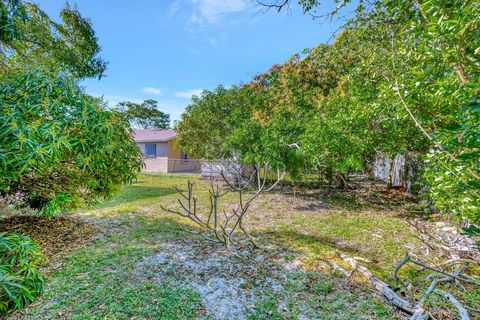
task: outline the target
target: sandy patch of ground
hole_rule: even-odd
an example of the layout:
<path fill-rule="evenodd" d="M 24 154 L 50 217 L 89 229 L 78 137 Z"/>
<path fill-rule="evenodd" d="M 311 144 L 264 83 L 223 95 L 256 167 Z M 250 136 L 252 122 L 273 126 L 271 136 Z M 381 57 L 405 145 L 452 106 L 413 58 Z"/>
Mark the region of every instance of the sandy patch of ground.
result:
<path fill-rule="evenodd" d="M 168 278 L 172 278 L 181 285 L 196 290 L 200 295 L 205 308 L 207 317 L 215 319 L 246 319 L 249 311 L 255 308 L 255 301 L 265 292 L 279 292 L 283 290 L 286 282 L 292 280 L 291 274 L 296 273 L 300 275 L 304 273 L 297 257 L 287 262 L 276 249 L 270 250 L 235 249 L 229 250 L 215 244 L 200 242 L 169 242 L 162 245 L 161 250 L 152 256 L 146 257 L 138 262 L 134 274 L 140 279 L 161 282 Z M 289 302 L 287 297 L 285 301 L 279 301 L 279 306 L 286 306 Z"/>

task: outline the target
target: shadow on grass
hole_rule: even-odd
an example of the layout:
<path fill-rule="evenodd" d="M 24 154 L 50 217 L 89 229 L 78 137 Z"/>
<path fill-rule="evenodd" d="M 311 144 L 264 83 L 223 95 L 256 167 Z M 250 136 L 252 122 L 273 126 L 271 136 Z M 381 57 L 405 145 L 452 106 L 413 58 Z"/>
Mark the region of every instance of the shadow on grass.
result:
<path fill-rule="evenodd" d="M 369 255 L 369 251 L 364 248 L 343 241 L 341 237 L 334 237 L 310 235 L 290 230 L 280 230 L 276 231 L 266 231 L 254 232 L 254 237 L 262 245 L 268 245 L 273 244 L 289 251 L 294 251 L 317 254 L 324 256 L 331 256 L 336 250 L 353 255 Z M 185 240 L 190 238 L 203 239 L 199 236 L 185 231 L 185 229 L 193 231 L 202 231 L 200 228 L 175 216 L 151 217 L 153 216 L 138 216 L 134 219 L 140 224 L 131 233 L 132 238 L 147 239 L 151 240 L 157 238 L 181 239 Z"/>
<path fill-rule="evenodd" d="M 316 265 L 319 261 L 326 262 L 329 266 L 333 260 L 343 263 L 344 261 L 340 258 L 336 252 L 340 252 L 352 257 L 361 257 L 371 261 L 365 265 L 378 276 L 383 277 L 387 277 L 391 272 L 391 266 L 372 248 L 367 245 L 365 246 L 356 245 L 343 241 L 341 237 L 334 237 L 310 235 L 301 233 L 291 230 L 281 230 L 279 231 L 272 231 L 255 234 L 256 239 L 265 243 L 270 240 L 282 247 L 292 251 L 300 252 L 305 255 L 306 260 L 308 264 Z"/>
<path fill-rule="evenodd" d="M 171 187 L 162 187 L 144 186 L 132 184 L 132 185 L 124 187 L 121 193 L 111 199 L 101 203 L 97 206 L 100 208 L 104 208 L 114 206 L 131 202 L 136 201 L 149 199 L 157 197 L 165 196 L 176 193 L 175 189 Z"/>
<path fill-rule="evenodd" d="M 394 210 L 399 206 L 409 205 L 416 203 L 416 199 L 401 189 L 393 189 L 389 192 L 382 190 L 378 190 L 366 188 L 350 189 L 343 189 L 333 188 L 329 189 L 325 188 L 311 189 L 300 188 L 293 190 L 283 188 L 281 194 L 291 197 L 300 199 L 306 202 L 311 202 L 311 204 L 304 206 L 298 206 L 296 209 L 300 211 L 313 211 L 319 209 L 343 209 L 349 211 L 355 211 L 364 209 L 383 210 Z"/>
<path fill-rule="evenodd" d="M 333 251 L 337 250 L 353 254 L 360 254 L 365 253 L 364 249 L 347 243 L 337 237 L 331 237 L 312 235 L 301 233 L 291 230 L 282 230 L 278 231 L 271 231 L 255 234 L 256 238 L 265 240 L 268 239 L 293 248 L 291 249 L 308 248 L 315 249 L 314 251 L 329 249 Z"/>
<path fill-rule="evenodd" d="M 272 243 L 285 249 L 297 251 L 303 251 L 306 249 L 311 253 L 317 253 L 330 255 L 336 250 L 355 255 L 369 255 L 368 248 L 353 245 L 344 241 L 341 237 L 329 236 L 310 235 L 292 230 L 284 229 L 279 230 L 254 232 L 252 235 L 263 245 L 272 244 Z M 166 236 L 170 238 L 176 238 L 185 239 L 194 237 L 200 239 L 201 237 L 185 231 L 185 229 L 193 231 L 202 231 L 201 228 L 178 217 L 172 214 L 172 216 L 149 216 L 139 215 L 134 218 L 138 225 L 132 232 L 133 238 L 147 238 L 161 236 Z"/>

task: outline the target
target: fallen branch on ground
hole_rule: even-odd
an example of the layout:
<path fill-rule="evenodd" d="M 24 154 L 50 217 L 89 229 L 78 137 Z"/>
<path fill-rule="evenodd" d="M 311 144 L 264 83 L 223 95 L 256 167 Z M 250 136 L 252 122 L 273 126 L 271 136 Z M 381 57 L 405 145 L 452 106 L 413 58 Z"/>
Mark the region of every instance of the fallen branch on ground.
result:
<path fill-rule="evenodd" d="M 433 279 L 429 287 L 420 300 L 415 305 L 414 310 L 414 314 L 424 312 L 424 307 L 423 306 L 429 296 L 434 292 L 439 293 L 450 300 L 455 306 L 459 312 L 462 320 L 469 319 L 468 312 L 452 294 L 435 288 L 441 282 L 453 281 L 453 280 L 466 282 L 467 283 L 480 286 L 480 282 L 476 280 L 476 279 L 465 274 L 470 264 L 477 264 L 477 261 L 466 259 L 451 259 L 440 264 L 444 269 L 440 269 L 429 266 L 421 262 L 412 259 L 410 255 L 407 253 L 404 259 L 395 266 L 392 276 L 394 279 L 398 279 L 398 273 L 401 268 L 409 262 L 421 267 L 420 271 L 424 270 L 428 270 L 445 275 L 445 277 Z M 453 268 L 458 267 L 461 267 L 454 272 L 450 273 L 445 271 L 449 267 Z M 412 316 L 412 319 L 417 319 Z"/>
<path fill-rule="evenodd" d="M 383 294 L 386 299 L 393 305 L 402 310 L 412 315 L 414 312 L 412 305 L 407 301 L 396 294 L 387 284 L 376 277 L 365 267 L 361 265 L 355 260 L 338 251 L 335 252 L 345 261 L 350 264 L 353 269 L 361 273 L 379 292 Z"/>
<path fill-rule="evenodd" d="M 473 277 L 469 276 L 465 274 L 470 264 L 476 264 L 476 261 L 465 259 L 461 259 L 457 261 L 451 260 L 443 264 L 445 266 L 443 270 L 429 266 L 421 262 L 412 259 L 408 253 L 395 267 L 392 273 L 393 279 L 398 279 L 398 273 L 401 268 L 409 262 L 422 267 L 422 270 L 429 270 L 444 275 L 445 277 L 433 279 L 430 285 L 418 302 L 413 305 L 408 301 L 402 298 L 390 288 L 387 284 L 376 277 L 365 267 L 359 264 L 357 260 L 346 255 L 338 251 L 335 252 L 345 261 L 349 263 L 353 270 L 361 273 L 386 299 L 392 305 L 411 315 L 410 320 L 423 320 L 433 318 L 425 309 L 424 305 L 430 295 L 434 292 L 443 296 L 449 300 L 455 306 L 459 313 L 462 320 L 470 320 L 467 309 L 450 293 L 436 288 L 439 283 L 451 281 L 468 283 L 474 285 L 480 285 L 479 281 Z M 451 273 L 444 271 L 447 267 L 458 268 Z"/>
<path fill-rule="evenodd" d="M 434 291 L 436 292 L 436 293 L 441 295 L 449 300 L 457 309 L 459 313 L 460 317 L 461 320 L 469 320 L 470 318 L 466 309 L 453 295 L 445 291 L 438 289 Z"/>
<path fill-rule="evenodd" d="M 419 261 L 413 260 L 407 252 L 406 257 L 401 261 L 397 264 L 392 274 L 393 278 L 396 279 L 398 278 L 398 273 L 399 269 L 409 262 L 410 262 L 423 268 L 420 270 L 425 270 L 425 269 L 436 272 L 456 280 L 461 281 L 479 286 L 480 286 L 480 282 L 470 277 L 467 277 L 464 273 L 468 267 L 469 263 L 477 264 L 476 261 L 466 259 L 450 260 L 448 261 L 447 266 L 452 266 L 456 264 L 463 264 L 464 271 L 460 273 L 449 273 L 437 268 L 429 266 Z"/>

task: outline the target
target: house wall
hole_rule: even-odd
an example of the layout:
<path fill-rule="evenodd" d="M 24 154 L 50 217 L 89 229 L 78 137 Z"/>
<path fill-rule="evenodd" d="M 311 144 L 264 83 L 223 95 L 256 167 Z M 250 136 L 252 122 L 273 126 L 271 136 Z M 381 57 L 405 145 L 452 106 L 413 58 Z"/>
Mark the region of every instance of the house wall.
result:
<path fill-rule="evenodd" d="M 168 146 L 168 157 L 169 161 L 168 166 L 168 172 L 201 172 L 200 163 L 197 159 L 193 159 L 189 158 L 186 160 L 181 158 L 181 150 L 175 147 L 175 140 L 170 140 Z"/>
<path fill-rule="evenodd" d="M 168 147 L 168 142 L 159 142 L 161 143 L 156 143 L 156 156 L 159 157 L 168 157 L 168 151 L 169 145 Z M 151 143 L 137 143 L 142 153 L 145 153 L 145 145 Z"/>
<path fill-rule="evenodd" d="M 145 167 L 144 165 L 143 171 L 158 172 L 168 172 L 168 142 L 161 142 L 156 144 L 156 158 L 145 158 L 144 161 Z M 145 145 L 150 143 L 137 143 L 142 153 L 145 153 Z"/>
<path fill-rule="evenodd" d="M 168 142 L 164 142 L 162 143 L 157 143 L 156 151 L 157 155 L 157 157 L 168 157 L 168 147 L 169 143 Z"/>
<path fill-rule="evenodd" d="M 181 150 L 176 148 L 175 145 L 175 139 L 171 139 L 173 140 L 168 141 L 168 155 L 167 155 L 169 159 L 180 159 L 181 157 Z"/>
<path fill-rule="evenodd" d="M 195 159 L 183 160 L 181 158 L 181 150 L 176 148 L 174 139 L 167 142 L 156 143 L 156 158 L 145 158 L 144 161 L 145 165 L 143 171 L 158 172 L 196 172 L 196 171 L 200 172 L 199 162 Z M 137 143 L 143 154 L 145 151 L 145 144 L 149 144 L 148 143 Z"/>
<path fill-rule="evenodd" d="M 169 162 L 167 157 L 156 157 L 154 158 L 145 158 L 144 161 L 145 166 L 143 170 L 143 171 L 152 172 L 160 172 L 167 173 L 168 171 L 168 164 Z"/>

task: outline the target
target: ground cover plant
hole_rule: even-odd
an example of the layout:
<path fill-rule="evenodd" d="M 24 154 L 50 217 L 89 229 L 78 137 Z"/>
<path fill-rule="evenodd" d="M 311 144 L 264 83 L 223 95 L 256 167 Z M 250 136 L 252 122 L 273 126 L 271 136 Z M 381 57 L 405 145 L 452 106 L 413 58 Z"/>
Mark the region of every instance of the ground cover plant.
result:
<path fill-rule="evenodd" d="M 83 247 L 63 252 L 50 263 L 45 292 L 40 299 L 24 311 L 19 311 L 11 315 L 10 319 L 89 319 L 94 318 L 127 319 L 134 317 L 138 319 L 158 318 L 169 319 L 222 319 L 227 318 L 250 319 L 400 319 L 404 316 L 386 303 L 381 295 L 372 290 L 359 274 L 347 275 L 352 269 L 335 253 L 339 251 L 354 257 L 367 266 L 379 278 L 390 283 L 399 294 L 413 294 L 419 298 L 422 292 L 417 290 L 428 286 L 429 282 L 408 266 L 400 271 L 400 276 L 415 282 L 415 288 L 407 289 L 389 278 L 396 263 L 402 260 L 407 250 L 430 262 L 434 262 L 436 257 L 426 254 L 426 247 L 407 221 L 409 202 L 399 197 L 396 202 L 375 201 L 377 195 L 367 200 L 351 192 L 340 191 L 329 195 L 321 190 L 298 190 L 294 193 L 287 187 L 280 192 L 264 194 L 255 204 L 246 224 L 264 249 L 253 250 L 250 246 L 228 249 L 211 243 L 196 235 L 183 231 L 177 227 L 178 222 L 185 228 L 196 227 L 189 220 L 164 212 L 160 207 L 175 203 L 178 196 L 173 186 L 183 187 L 189 179 L 198 186 L 199 206 L 208 207 L 208 188 L 210 181 L 201 180 L 195 175 L 147 174 L 139 175 L 137 181 L 130 186 L 126 186 L 118 196 L 95 207 L 78 213 L 73 217 L 94 225 L 99 233 Z M 438 296 L 432 296 L 428 301 L 428 308 L 436 316 L 446 319 L 456 319 L 455 309 Z M 479 289 L 455 291 L 456 297 L 471 308 L 478 308 Z M 235 203 L 235 195 L 226 194 L 226 200 Z M 450 284 L 444 283 L 439 288 L 449 288 Z"/>
<path fill-rule="evenodd" d="M 23 235 L 11 232 L 2 232 L 0 235 L 0 285 L 1 289 L 0 300 L 0 313 L 4 314 L 12 309 L 22 309 L 28 304 L 36 299 L 38 295 L 42 293 L 43 289 L 44 280 L 43 276 L 39 270 L 40 265 L 45 262 L 38 246 L 31 238 Z"/>

